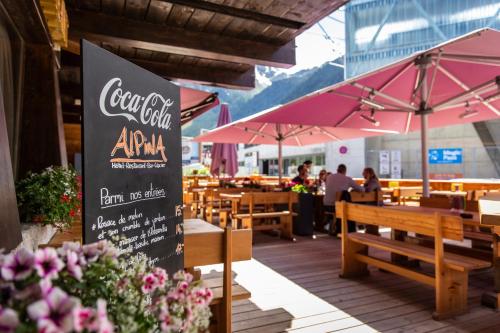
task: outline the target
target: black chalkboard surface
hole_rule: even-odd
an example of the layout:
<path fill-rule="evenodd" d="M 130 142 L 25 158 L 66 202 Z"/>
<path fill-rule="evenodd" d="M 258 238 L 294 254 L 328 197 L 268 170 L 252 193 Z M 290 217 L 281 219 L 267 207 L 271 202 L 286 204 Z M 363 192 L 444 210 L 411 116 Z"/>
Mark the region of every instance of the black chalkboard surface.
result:
<path fill-rule="evenodd" d="M 118 246 L 127 254 L 136 255 L 141 252 L 147 255 L 151 264 L 164 268 L 171 274 L 183 268 L 182 183 L 181 160 L 180 105 L 180 87 L 82 39 L 83 115 L 83 233 L 84 243 L 91 243 L 103 239 L 118 239 Z"/>

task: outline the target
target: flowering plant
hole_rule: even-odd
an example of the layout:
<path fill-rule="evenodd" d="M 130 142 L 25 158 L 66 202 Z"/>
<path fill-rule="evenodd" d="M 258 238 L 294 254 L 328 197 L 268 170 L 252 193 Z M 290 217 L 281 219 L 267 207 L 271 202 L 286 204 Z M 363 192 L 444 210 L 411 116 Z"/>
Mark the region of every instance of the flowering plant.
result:
<path fill-rule="evenodd" d="M 49 167 L 39 173 L 30 173 L 16 184 L 17 200 L 22 221 L 27 222 L 41 222 L 45 224 L 52 224 L 60 228 L 68 227 L 80 211 L 81 203 L 81 178 L 72 167 L 67 168 L 61 167 Z"/>
<path fill-rule="evenodd" d="M 65 243 L 60 249 L 48 248 L 40 249 L 33 253 L 24 249 L 0 257 L 0 332 L 12 333 L 17 332 L 29 333 L 34 332 L 54 333 L 85 332 L 111 333 L 116 332 L 132 333 L 153 332 L 202 332 L 208 328 L 210 315 L 209 304 L 212 298 L 212 291 L 192 282 L 192 276 L 182 272 L 175 274 L 171 280 L 163 269 L 149 267 L 144 258 L 136 257 L 132 259 L 119 256 L 117 250 L 108 242 L 103 241 L 83 246 L 76 243 Z"/>
<path fill-rule="evenodd" d="M 298 193 L 308 193 L 308 188 L 305 186 L 301 184 L 296 184 L 291 187 L 291 191 Z"/>

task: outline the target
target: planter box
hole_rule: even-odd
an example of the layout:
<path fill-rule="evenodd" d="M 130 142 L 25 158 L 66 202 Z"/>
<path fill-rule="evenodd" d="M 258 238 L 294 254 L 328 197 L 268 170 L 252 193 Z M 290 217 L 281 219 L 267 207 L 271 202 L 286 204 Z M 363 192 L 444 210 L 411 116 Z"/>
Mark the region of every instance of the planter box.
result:
<path fill-rule="evenodd" d="M 57 230 L 55 227 L 48 225 L 45 226 L 40 223 L 21 223 L 22 232 L 22 237 L 23 241 L 18 245 L 18 248 L 25 248 L 35 252 L 39 245 L 46 244 L 50 241 L 55 234 Z"/>
<path fill-rule="evenodd" d="M 293 218 L 293 234 L 304 236 L 312 236 L 314 232 L 313 228 L 314 212 L 314 196 L 310 193 L 299 193 L 295 211 L 298 215 Z"/>

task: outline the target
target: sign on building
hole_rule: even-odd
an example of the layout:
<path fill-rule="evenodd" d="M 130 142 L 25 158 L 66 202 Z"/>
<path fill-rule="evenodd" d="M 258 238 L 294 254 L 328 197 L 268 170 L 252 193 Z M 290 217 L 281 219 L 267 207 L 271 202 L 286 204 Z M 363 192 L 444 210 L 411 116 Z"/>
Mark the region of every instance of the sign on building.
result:
<path fill-rule="evenodd" d="M 390 177 L 393 179 L 400 179 L 402 178 L 402 174 L 401 151 L 397 150 L 393 150 L 392 152 L 391 150 L 391 170 Z"/>
<path fill-rule="evenodd" d="M 146 255 L 152 265 L 163 267 L 171 274 L 183 268 L 182 180 L 181 165 L 180 100 L 179 88 L 170 82 L 86 41 L 82 41 L 83 97 L 83 182 L 84 189 L 83 232 L 84 244 L 106 239 L 120 238 L 117 243 L 122 251 L 132 256 L 142 253 Z"/>
<path fill-rule="evenodd" d="M 380 151 L 379 154 L 379 175 L 389 175 L 390 173 L 390 151 Z"/>
<path fill-rule="evenodd" d="M 437 149 L 429 149 L 428 154 L 428 159 L 430 164 L 462 164 L 463 152 L 462 148 L 439 148 Z"/>

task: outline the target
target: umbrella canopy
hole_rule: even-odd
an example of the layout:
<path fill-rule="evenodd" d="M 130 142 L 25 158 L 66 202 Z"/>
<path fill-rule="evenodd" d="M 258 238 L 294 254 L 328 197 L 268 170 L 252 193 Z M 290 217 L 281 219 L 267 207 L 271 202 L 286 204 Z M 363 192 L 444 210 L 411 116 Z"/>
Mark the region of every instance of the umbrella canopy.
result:
<path fill-rule="evenodd" d="M 217 96 L 217 93 L 213 93 L 194 89 L 185 87 L 180 87 L 181 111 L 181 126 L 216 106 L 219 104 L 219 100 Z"/>
<path fill-rule="evenodd" d="M 229 143 L 214 143 L 212 147 L 211 154 L 212 161 L 210 170 L 212 174 L 218 175 L 222 172 L 230 176 L 234 177 L 238 171 L 238 165 L 236 148 L 235 144 Z M 219 127 L 226 125 L 231 122 L 231 116 L 227 104 L 222 104 L 221 107 L 217 124 L 218 128 Z"/>
<path fill-rule="evenodd" d="M 379 69 L 326 88 L 298 99 L 254 119 L 254 122 L 298 124 L 305 126 L 326 126 L 377 131 L 381 133 L 406 133 L 420 129 L 422 142 L 422 175 L 424 187 L 424 195 L 428 195 L 427 128 L 445 126 L 500 118 L 500 32 L 492 29 L 481 29 Z"/>
<path fill-rule="evenodd" d="M 259 144 L 278 144 L 278 153 L 279 165 L 282 166 L 282 145 L 299 146 L 314 144 L 330 141 L 340 141 L 348 139 L 378 135 L 381 133 L 376 129 L 361 129 L 339 128 L 309 125 L 286 124 L 264 123 L 256 120 L 271 114 L 279 107 L 275 107 L 250 116 L 217 128 L 195 138 L 194 141 L 201 142 L 232 143 Z M 282 170 L 280 166 L 279 171 L 280 180 L 282 175 Z"/>

